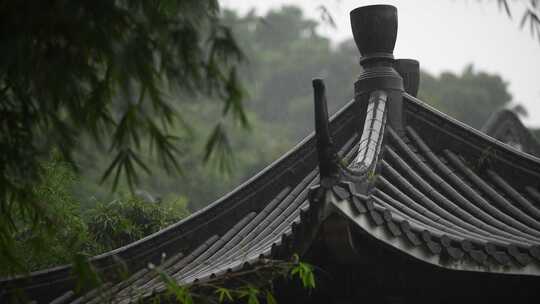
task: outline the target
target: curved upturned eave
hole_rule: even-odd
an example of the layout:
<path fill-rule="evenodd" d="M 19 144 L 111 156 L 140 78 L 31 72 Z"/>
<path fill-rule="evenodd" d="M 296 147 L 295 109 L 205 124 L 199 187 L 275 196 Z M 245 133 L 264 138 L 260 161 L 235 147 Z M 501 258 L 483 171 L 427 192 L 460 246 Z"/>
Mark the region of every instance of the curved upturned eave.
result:
<path fill-rule="evenodd" d="M 482 266 L 469 260 L 458 260 L 450 261 L 444 258 L 439 254 L 433 254 L 423 246 L 411 246 L 410 242 L 404 237 L 397 237 L 392 235 L 385 224 L 378 225 L 368 218 L 367 214 L 358 214 L 350 201 L 332 197 L 331 200 L 332 204 L 339 212 L 343 216 L 360 228 L 368 235 L 387 245 L 392 247 L 420 261 L 445 269 L 455 271 L 468 271 L 486 273 L 497 273 L 511 275 L 524 275 L 540 277 L 540 266 L 534 262 L 522 267 L 511 267 L 500 265 L 491 265 L 487 267 Z"/>
<path fill-rule="evenodd" d="M 540 225 L 523 207 L 528 207 L 538 211 L 532 202 L 523 197 L 524 186 L 537 185 L 540 181 L 540 159 L 514 149 L 440 112 L 408 94 L 404 94 L 405 123 L 403 133 L 397 134 L 390 127 L 385 133 L 385 143 L 378 161 L 379 169 L 373 179 L 376 188 L 367 195 L 357 191 L 352 184 L 333 188 L 331 202 L 341 215 L 348 219 L 368 235 L 408 255 L 432 265 L 455 271 L 467 271 L 540 277 L 540 266 L 538 252 L 540 244 L 535 236 L 539 232 L 532 228 Z M 485 150 L 497 152 L 493 156 L 496 161 L 469 174 L 480 180 L 479 188 L 471 188 L 477 181 L 467 181 L 471 177 L 452 171 L 439 157 L 445 158 L 453 165 L 454 161 L 461 162 L 460 155 L 472 161 L 482 156 Z M 379 201 L 381 193 L 385 194 L 390 188 L 403 192 L 401 196 L 393 194 L 395 202 Z M 511 185 L 502 180 L 502 186 L 488 184 L 493 179 L 489 174 L 505 173 L 505 180 L 512 180 Z M 405 169 L 394 170 L 396 155 L 400 157 Z M 499 199 L 498 204 L 486 202 L 495 195 Z M 517 238 L 527 239 L 526 245 L 518 244 Z M 475 175 L 484 170 L 488 171 L 486 177 Z M 411 173 L 405 177 L 400 176 L 399 170 Z M 489 236 L 492 231 L 498 232 L 497 236 Z M 481 192 L 486 192 L 489 199 L 484 198 Z M 399 205 L 405 206 L 407 210 L 400 210 Z M 431 218 L 444 219 L 441 223 Z M 520 191 L 516 191 L 512 186 L 518 186 Z M 400 153 L 393 152 L 399 146 Z M 503 192 L 508 192 L 508 196 L 503 197 Z M 512 232 L 511 240 L 506 240 Z M 406 198 L 408 203 L 400 201 Z M 515 206 L 512 200 L 518 200 Z M 401 144 L 396 143 L 396 137 Z"/>

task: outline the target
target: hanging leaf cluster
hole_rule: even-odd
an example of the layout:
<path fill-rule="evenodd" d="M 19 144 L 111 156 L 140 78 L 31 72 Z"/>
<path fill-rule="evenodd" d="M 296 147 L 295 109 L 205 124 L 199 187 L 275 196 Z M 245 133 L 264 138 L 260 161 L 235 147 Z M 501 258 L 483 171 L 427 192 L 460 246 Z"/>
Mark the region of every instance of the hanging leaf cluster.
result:
<path fill-rule="evenodd" d="M 537 38 L 540 43 L 540 0 L 522 0 L 521 2 L 524 6 L 524 10 L 520 22 L 520 28 L 522 29 L 528 27 L 530 33 L 532 37 Z M 496 0 L 500 10 L 504 9 L 504 11 L 509 18 L 513 17 L 512 11 L 510 7 L 509 0 Z"/>
<path fill-rule="evenodd" d="M 12 214 L 26 214 L 27 219 L 36 218 L 44 207 L 28 190 L 39 180 L 38 168 L 39 160 L 47 157 L 53 148 L 60 150 L 64 159 L 74 164 L 71 154 L 82 136 L 90 136 L 96 144 L 107 148 L 112 160 L 103 176 L 103 181 L 111 178 L 115 187 L 123 178 L 131 188 L 137 181 L 137 172 L 151 172 L 144 161 L 143 154 L 152 154 L 166 170 L 177 171 L 181 169 L 176 157 L 179 153 L 177 138 L 168 131 L 177 124 L 189 131 L 180 113 L 174 111 L 172 103 L 179 102 L 171 96 L 182 96 L 182 101 L 202 95 L 222 101 L 223 116 L 231 116 L 245 126 L 249 125 L 243 107 L 244 92 L 237 77 L 237 65 L 245 59 L 229 28 L 221 23 L 218 0 L 104 0 L 82 1 L 61 0 L 41 1 L 18 0 L 2 2 L 0 6 L 0 149 L 0 255 L 7 256 L 12 233 L 16 228 Z M 209 143 L 208 148 L 220 147 Z"/>

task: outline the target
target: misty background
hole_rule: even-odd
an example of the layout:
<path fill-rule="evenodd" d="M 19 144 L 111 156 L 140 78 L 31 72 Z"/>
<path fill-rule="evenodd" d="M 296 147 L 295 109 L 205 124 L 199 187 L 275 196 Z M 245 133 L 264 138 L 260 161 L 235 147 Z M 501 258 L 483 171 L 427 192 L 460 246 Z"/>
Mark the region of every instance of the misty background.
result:
<path fill-rule="evenodd" d="M 300 7 L 309 18 L 323 21 L 325 12 L 334 18 L 335 27 L 323 22 L 318 29 L 323 36 L 328 37 L 334 45 L 351 38 L 349 12 L 359 6 L 375 4 L 390 4 L 397 7 L 399 20 L 397 41 L 394 55 L 398 58 L 411 58 L 419 60 L 422 68 L 435 75 L 448 71 L 458 73 L 471 63 L 480 70 L 500 75 L 508 84 L 508 89 L 512 96 L 512 102 L 524 105 L 530 115 L 521 118 L 527 126 L 540 128 L 540 41 L 531 33 L 528 23 L 520 30 L 521 17 L 528 4 L 528 1 L 510 1 L 511 19 L 507 16 L 503 7 L 499 7 L 496 0 L 388 0 L 384 1 L 366 0 L 272 0 L 260 1 L 238 0 L 225 0 L 220 3 L 225 7 L 245 13 L 254 8 L 258 14 L 265 14 L 268 10 L 278 8 L 283 5 L 295 5 Z"/>

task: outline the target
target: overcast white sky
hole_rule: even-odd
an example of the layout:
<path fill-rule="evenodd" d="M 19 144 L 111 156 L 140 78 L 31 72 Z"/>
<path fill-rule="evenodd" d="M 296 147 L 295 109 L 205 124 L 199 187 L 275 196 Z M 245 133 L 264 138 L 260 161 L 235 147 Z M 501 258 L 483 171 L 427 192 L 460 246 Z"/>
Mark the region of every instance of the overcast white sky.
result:
<path fill-rule="evenodd" d="M 236 0 L 220 0 L 222 6 L 235 9 L 244 13 L 254 6 L 260 15 L 272 8 L 278 8 L 283 5 L 290 4 L 302 7 L 306 15 L 319 20 L 320 16 L 319 6 L 323 4 L 329 10 L 337 25 L 337 30 L 324 25 L 319 32 L 337 42 L 351 38 L 349 11 L 359 6 L 374 4 L 392 4 L 398 8 L 399 23 L 398 37 L 394 54 L 398 58 L 413 58 L 419 60 L 422 67 L 431 73 L 439 73 L 446 70 L 461 72 L 467 64 L 473 63 L 476 69 L 499 74 L 509 83 L 509 89 L 513 96 L 513 101 L 523 104 L 529 112 L 529 116 L 524 122 L 530 126 L 540 127 L 540 43 L 531 37 L 528 31 L 519 29 L 521 12 L 520 2 L 510 1 L 514 6 L 514 17 L 511 21 L 504 13 L 498 10 L 496 1 L 456 0 L 393 0 L 382 1 L 360 0 L 266 0 L 262 1 Z"/>

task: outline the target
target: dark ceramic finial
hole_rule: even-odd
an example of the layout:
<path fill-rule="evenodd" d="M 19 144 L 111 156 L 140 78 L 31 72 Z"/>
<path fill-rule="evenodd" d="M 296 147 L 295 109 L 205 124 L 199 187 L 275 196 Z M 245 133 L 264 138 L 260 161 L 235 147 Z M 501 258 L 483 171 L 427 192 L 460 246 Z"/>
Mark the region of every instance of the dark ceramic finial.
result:
<path fill-rule="evenodd" d="M 407 93 L 415 97 L 416 97 L 418 92 L 419 86 L 420 77 L 419 62 L 413 59 L 397 59 L 395 62 L 394 67 L 399 74 L 400 74 L 403 79 L 404 84 L 404 88 Z"/>
<path fill-rule="evenodd" d="M 319 161 L 319 166 L 321 179 L 334 176 L 337 171 L 336 163 L 337 155 L 331 136 L 330 131 L 328 114 L 324 83 L 322 79 L 313 79 L 312 81 L 314 92 L 315 116 L 315 128 Z"/>
<path fill-rule="evenodd" d="M 370 6 L 365 6 L 354 9 L 350 13 L 351 26 L 355 42 L 362 56 L 362 60 L 366 60 L 374 57 L 381 58 L 388 58 L 393 59 L 393 52 L 396 40 L 398 23 L 396 7 L 389 5 L 374 5 Z"/>
<path fill-rule="evenodd" d="M 372 5 L 357 8 L 350 12 L 351 24 L 355 42 L 361 54 L 360 65 L 362 66 L 362 70 L 355 84 L 355 100 L 361 104 L 365 104 L 369 103 L 371 93 L 378 90 L 382 90 L 388 95 L 387 120 L 392 128 L 399 133 L 403 130 L 403 123 L 404 117 L 402 109 L 402 93 L 404 92 L 403 79 L 395 69 L 394 64 L 393 50 L 396 42 L 398 22 L 397 17 L 397 10 L 394 6 L 386 5 Z"/>

